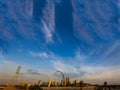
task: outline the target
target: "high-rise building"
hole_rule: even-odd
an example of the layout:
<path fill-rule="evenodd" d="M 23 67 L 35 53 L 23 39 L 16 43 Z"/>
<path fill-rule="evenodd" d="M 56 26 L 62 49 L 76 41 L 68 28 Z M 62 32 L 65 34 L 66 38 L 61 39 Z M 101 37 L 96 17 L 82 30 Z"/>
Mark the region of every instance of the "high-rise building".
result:
<path fill-rule="evenodd" d="M 78 80 L 74 80 L 73 84 L 74 86 L 78 86 L 79 85 Z"/>
<path fill-rule="evenodd" d="M 66 77 L 66 86 L 67 86 L 71 85 L 70 78 L 71 77 Z"/>

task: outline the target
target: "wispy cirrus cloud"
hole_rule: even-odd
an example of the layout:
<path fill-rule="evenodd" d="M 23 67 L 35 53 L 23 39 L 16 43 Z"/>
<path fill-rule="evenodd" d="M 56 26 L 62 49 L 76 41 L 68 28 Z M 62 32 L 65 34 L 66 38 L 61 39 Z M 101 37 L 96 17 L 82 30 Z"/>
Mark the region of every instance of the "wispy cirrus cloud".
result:
<path fill-rule="evenodd" d="M 102 81 L 102 84 L 104 80 L 108 81 L 112 83 L 119 83 L 119 77 L 120 73 L 118 73 L 119 71 L 119 64 L 118 64 L 120 60 L 119 59 L 119 52 L 120 48 L 119 47 L 120 43 L 119 41 L 115 41 L 115 42 L 108 43 L 103 45 L 104 44 L 102 44 L 91 50 L 86 54 L 84 53 L 82 54 L 80 49 L 78 48 L 75 53 L 75 56 L 73 57 L 63 58 L 65 57 L 54 56 L 57 57 L 53 60 L 51 60 L 51 62 L 56 70 L 58 70 L 62 71 L 65 75 L 69 75 L 72 79 L 76 79 L 80 80 L 82 79 L 88 81 L 92 80 L 92 82 L 101 83 Z M 116 56 L 117 58 L 115 61 Z M 111 80 L 116 79 L 113 81 Z M 118 74 L 113 74 L 116 73 Z M 93 61 L 95 62 L 92 62 Z"/>
<path fill-rule="evenodd" d="M 54 59 L 51 60 L 51 64 L 52 63 L 54 68 L 57 70 L 62 71 L 65 75 L 66 77 L 68 75 L 72 77 L 70 78 L 74 78 L 77 77 L 81 75 L 82 77 L 85 73 L 85 71 L 81 69 L 81 65 L 83 65 L 83 62 L 86 61 L 87 58 L 88 57 L 80 53 L 79 49 L 77 49 L 75 53 L 75 56 L 73 57 L 61 57 L 54 55 Z"/>
<path fill-rule="evenodd" d="M 76 68 L 74 66 L 66 64 L 59 60 L 55 60 L 57 61 L 52 61 L 53 64 L 56 69 L 65 73 L 78 73 Z"/>
<path fill-rule="evenodd" d="M 43 51 L 39 52 L 29 51 L 29 54 L 34 57 L 44 58 L 42 59 L 46 58 L 47 59 L 52 59 L 56 58 L 55 54 L 49 51 L 45 51 L 47 52 Z"/>
<path fill-rule="evenodd" d="M 115 55 L 112 53 L 120 52 L 118 51 L 120 48 L 119 49 L 120 45 L 120 41 L 116 41 L 111 43 L 109 44 L 111 44 L 108 48 L 104 53 L 103 55 L 106 57 L 111 55 L 111 54 Z"/>
<path fill-rule="evenodd" d="M 33 27 L 33 23 L 31 21 L 31 17 L 27 17 L 29 16 L 25 14 L 26 12 L 26 11 L 23 10 L 27 10 L 27 12 L 28 12 L 32 12 L 31 11 L 27 9 L 32 8 L 32 6 L 28 4 L 30 4 L 32 3 L 27 1 L 22 4 L 23 3 L 21 3 L 18 1 L 17 0 L 15 5 L 13 2 L 14 1 L 8 1 L 7 3 L 5 0 L 3 4 L 7 7 L 2 7 L 1 10 L 2 10 L 2 14 L 3 14 L 1 18 L 0 16 L 1 21 L 0 22 L 1 23 L 0 26 L 0 33 L 1 31 L 0 35 L 1 33 L 0 37 L 3 37 L 3 40 L 8 39 L 6 40 L 11 40 L 11 38 L 15 38 L 13 39 L 17 38 L 16 34 L 17 34 L 26 39 L 32 39 L 30 38 L 34 39 L 35 37 L 35 33 L 33 29 L 36 27 Z M 24 3 L 25 5 L 25 3 L 29 3 L 26 5 L 29 5 L 25 7 Z M 5 13 L 4 11 L 5 8 Z M 20 7 L 22 8 L 19 8 Z"/>
<path fill-rule="evenodd" d="M 120 58 L 119 60 L 120 56 L 120 53 L 119 55 L 120 50 L 119 46 L 120 48 L 120 41 L 118 40 L 119 41 L 115 41 L 104 44 L 101 44 L 96 47 L 93 48 L 89 50 L 87 54 L 84 55 L 87 57 L 87 61 L 89 61 L 89 59 L 90 59 L 94 60 L 96 63 L 103 64 L 104 66 L 104 64 L 108 65 L 112 65 L 115 64 L 113 65 L 117 64 L 117 61 L 119 64 Z"/>
<path fill-rule="evenodd" d="M 42 28 L 42 32 L 44 33 L 46 41 L 48 44 L 49 42 L 53 43 L 53 37 L 55 22 L 55 7 L 53 3 L 51 1 L 47 0 L 46 1 L 46 5 L 44 9 L 43 10 L 43 15 L 41 21 L 42 26 L 41 24 Z"/>
<path fill-rule="evenodd" d="M 111 3 L 107 3 L 109 2 L 107 1 L 106 0 L 104 4 L 99 4 L 103 2 L 99 1 L 95 1 L 93 2 L 97 4 L 90 3 L 89 1 L 83 1 L 85 0 L 80 1 L 76 1 L 72 0 L 73 12 L 73 24 L 75 36 L 80 40 L 90 45 L 90 44 L 94 45 L 97 41 L 98 39 L 100 43 L 101 42 L 103 41 L 101 40 L 112 41 L 110 40 L 114 40 L 118 37 L 115 37 L 116 34 L 119 30 L 119 26 L 118 19 L 116 18 L 119 14 L 116 12 L 114 11 L 117 9 L 113 9 L 111 5 L 112 5 L 116 8 L 118 8 L 117 6 L 117 2 L 116 4 L 112 2 Z M 91 8 L 96 8 L 93 10 L 91 10 Z M 106 13 L 110 13 L 108 14 L 106 16 Z M 105 8 L 107 9 L 104 9 Z"/>
<path fill-rule="evenodd" d="M 81 62 L 87 59 L 89 55 L 90 54 L 86 55 L 80 52 L 82 51 L 78 48 L 75 53 L 75 59 L 81 61 Z"/>
<path fill-rule="evenodd" d="M 29 53 L 34 57 L 47 58 L 48 58 L 48 54 L 45 52 L 34 52 L 30 51 Z"/>
<path fill-rule="evenodd" d="M 33 0 L 26 0 L 25 3 L 25 16 L 28 16 L 26 17 L 30 16 L 31 17 L 33 13 Z"/>
<path fill-rule="evenodd" d="M 51 2 L 53 1 L 46 0 L 46 2 L 45 6 L 42 10 L 41 12 L 42 14 L 38 16 L 41 17 L 40 20 L 36 20 L 40 22 L 38 23 L 33 20 L 34 11 L 33 13 L 34 8 L 33 4 L 34 4 L 33 0 L 27 0 L 22 2 L 16 1 L 16 4 L 12 3 L 15 1 L 4 1 L 2 4 L 6 7 L 1 7 L 1 11 L 0 24 L 0 39 L 4 41 L 9 41 L 17 39 L 22 37 L 23 39 L 32 40 L 37 40 L 41 41 L 40 35 L 41 33 L 41 37 L 45 36 L 44 37 L 46 43 L 52 42 L 51 43 L 55 42 L 53 40 L 54 29 L 55 23 L 55 3 Z M 19 8 L 20 7 L 22 8 Z"/>
<path fill-rule="evenodd" d="M 119 66 L 113 66 L 115 67 L 107 66 L 97 66 L 97 65 L 95 66 L 91 65 L 91 66 L 87 64 L 81 64 L 80 67 L 75 67 L 77 66 L 72 65 L 68 62 L 69 63 L 62 62 L 58 60 L 59 61 L 54 61 L 53 64 L 56 69 L 56 70 L 60 70 L 61 71 L 66 75 L 70 76 L 72 80 L 76 79 L 80 80 L 82 79 L 89 82 L 89 80 L 92 80 L 93 82 L 102 83 L 100 82 L 101 80 L 103 84 L 104 80 L 110 81 L 111 83 L 115 83 L 117 82 L 118 84 L 119 80 L 118 81 L 120 73 L 118 73 L 119 71 Z M 114 78 L 115 80 L 111 82 L 111 80 L 113 80 Z M 113 74 L 116 73 L 118 74 Z"/>

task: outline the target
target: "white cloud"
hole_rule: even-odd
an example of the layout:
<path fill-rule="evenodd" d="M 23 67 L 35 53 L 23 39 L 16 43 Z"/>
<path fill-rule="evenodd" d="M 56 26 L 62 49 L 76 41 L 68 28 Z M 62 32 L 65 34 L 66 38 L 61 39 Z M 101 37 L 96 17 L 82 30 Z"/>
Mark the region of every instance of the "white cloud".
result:
<path fill-rule="evenodd" d="M 25 3 L 25 14 L 28 18 L 28 16 L 32 16 L 33 12 L 33 0 L 26 0 Z"/>
<path fill-rule="evenodd" d="M 46 58 L 45 59 L 53 60 L 59 57 L 57 56 L 53 53 L 50 51 L 45 51 L 47 52 L 43 51 L 39 52 L 29 51 L 29 54 L 34 57 L 44 58 L 42 59 Z"/>
<path fill-rule="evenodd" d="M 89 54 L 85 56 L 80 54 L 79 48 L 76 52 L 76 53 L 75 57 L 68 58 L 64 58 L 56 56 L 54 57 L 57 57 L 53 59 L 55 60 L 51 60 L 52 63 L 54 68 L 57 70 L 61 71 L 65 74 L 69 75 L 70 74 L 72 80 L 76 79 L 80 80 L 82 79 L 91 83 L 90 81 L 97 83 L 101 83 L 101 82 L 103 83 L 104 81 L 108 81 L 112 83 L 120 83 L 119 81 L 120 69 L 119 71 L 120 66 L 116 65 L 111 65 L 110 66 L 108 61 L 108 65 L 105 66 L 104 64 L 95 64 L 97 65 L 90 63 L 83 63 L 88 61 L 86 60 L 91 57 L 89 56 L 92 54 Z M 98 51 L 93 51 L 92 55 L 93 54 L 94 54 Z M 120 44 L 116 44 L 115 46 L 117 46 Z M 100 48 L 95 49 L 98 50 L 102 48 Z M 100 58 L 96 58 L 97 61 Z M 100 50 L 98 53 L 101 52 Z M 104 52 L 103 50 L 102 54 Z M 111 54 L 111 49 L 110 52 Z M 114 48 L 114 44 L 113 46 Z"/>
<path fill-rule="evenodd" d="M 81 1 L 72 0 L 73 14 L 73 23 L 74 33 L 77 38 L 82 41 L 90 45 L 96 43 L 97 40 L 98 42 L 98 38 L 99 39 L 103 39 L 99 40 L 99 44 L 100 42 L 104 42 L 101 40 L 104 40 L 109 41 L 114 40 L 117 38 L 115 37 L 116 33 L 114 32 L 119 31 L 119 25 L 118 21 L 117 23 L 112 20 L 115 19 L 117 14 L 119 13 L 115 13 L 113 8 L 112 8 L 110 3 L 106 3 L 108 2 L 106 0 L 105 2 L 101 7 L 100 1 L 94 1 L 94 3 L 88 3 L 91 1 L 85 1 L 87 0 Z M 115 2 L 111 2 L 115 4 L 114 5 L 112 5 L 116 7 L 117 3 L 117 2 L 113 1 Z M 94 8 L 94 10 L 90 10 L 93 8 Z M 107 15 L 105 14 L 108 13 Z M 107 9 L 104 9 L 105 8 Z"/>
<path fill-rule="evenodd" d="M 30 51 L 29 53 L 34 57 L 47 58 L 48 58 L 48 54 L 45 52 L 34 52 Z"/>
<path fill-rule="evenodd" d="M 31 22 L 28 20 L 24 18 L 24 20 L 23 21 L 18 19 L 16 19 L 17 21 L 18 27 L 15 29 L 17 29 L 17 33 L 24 38 L 27 39 L 31 40 L 35 40 L 36 38 L 36 34 L 34 30 L 35 27 L 33 26 L 32 22 Z M 26 22 L 23 22 L 24 21 Z"/>
<path fill-rule="evenodd" d="M 31 17 L 28 16 L 31 16 L 32 12 L 32 0 L 26 0 L 24 3 L 20 1 L 16 1 L 16 3 L 13 2 L 15 1 L 4 1 L 4 2 L 7 7 L 7 8 L 2 7 L 2 9 L 5 9 L 5 14 L 4 12 L 2 16 L 4 16 L 0 18 L 1 19 L 0 24 L 1 22 L 0 27 L 2 28 L 1 30 L 3 31 L 0 31 L 1 32 L 0 34 L 0 38 L 3 37 L 2 39 L 5 40 L 11 40 L 15 38 L 16 36 L 16 34 L 18 34 L 24 38 L 26 39 L 30 39 L 32 40 L 36 38 L 35 35 L 36 35 L 34 31 L 35 26 L 33 24 L 31 21 Z M 26 18 L 25 16 L 26 14 Z M 28 5 L 25 5 L 26 4 Z"/>
<path fill-rule="evenodd" d="M 74 79 L 82 80 L 81 79 L 88 81 L 86 80 L 91 80 L 95 82 L 96 80 L 98 84 L 99 82 L 100 84 L 100 81 L 104 82 L 105 81 L 111 81 L 113 82 L 110 83 L 114 83 L 119 82 L 120 83 L 119 81 L 120 77 L 119 79 L 120 72 L 119 74 L 120 70 L 119 69 L 120 67 L 116 66 L 115 67 L 109 66 L 98 66 L 96 65 L 92 66 L 85 64 L 80 65 L 80 68 L 76 67 L 73 65 L 69 64 L 69 62 L 67 63 L 60 61 L 62 60 L 58 60 L 56 61 L 52 61 L 53 65 L 56 70 L 60 70 L 61 71 L 65 74 L 68 73 L 72 75 L 69 75 L 73 77 L 71 77 L 72 81 Z M 74 77 L 73 75 L 78 75 Z M 115 78 L 115 81 L 113 81 L 111 80 L 114 80 Z"/>
<path fill-rule="evenodd" d="M 42 20 L 43 28 L 43 32 L 45 36 L 46 42 L 48 43 L 49 42 L 53 42 L 52 35 L 52 31 L 50 31 L 50 28 L 45 24 L 47 23 Z"/>
<path fill-rule="evenodd" d="M 105 64 L 109 66 L 112 65 L 118 65 L 120 60 L 119 57 L 120 59 L 120 52 L 119 54 L 120 50 L 120 41 L 114 41 L 112 42 L 107 43 L 103 44 L 100 44 L 96 47 L 91 49 L 88 53 L 87 57 L 89 58 L 87 59 L 94 59 L 97 64 L 101 64 L 104 65 Z"/>
<path fill-rule="evenodd" d="M 65 73 L 78 73 L 77 69 L 73 66 L 68 64 L 66 64 L 59 60 L 55 61 L 52 61 L 53 65 L 57 71 L 58 70 L 61 71 Z"/>
<path fill-rule="evenodd" d="M 73 12 L 73 26 L 74 30 L 73 30 L 75 35 L 78 39 L 83 41 L 87 43 L 90 43 L 94 41 L 93 37 L 90 32 L 87 28 L 88 28 L 88 26 L 87 22 L 85 23 L 81 20 L 84 18 L 85 18 L 84 12 L 79 12 L 81 11 L 79 10 L 83 11 L 81 9 L 77 9 L 80 8 L 77 6 L 81 6 L 77 4 L 80 4 L 80 1 L 76 1 L 72 0 Z"/>
<path fill-rule="evenodd" d="M 90 43 L 94 41 L 93 37 L 92 36 L 86 28 L 85 29 L 86 26 L 83 27 L 82 22 L 81 24 L 80 19 L 77 18 L 80 18 L 77 13 L 73 13 L 73 19 L 74 19 L 73 23 L 74 27 L 73 25 L 74 29 L 74 34 L 78 39 L 83 41 L 87 43 Z"/>
<path fill-rule="evenodd" d="M 53 35 L 54 29 L 54 25 L 55 21 L 54 23 L 55 13 L 54 14 L 55 10 L 55 7 L 53 3 L 51 1 L 47 0 L 45 8 L 43 10 L 43 14 L 41 22 L 42 24 L 42 30 L 45 36 L 46 42 L 49 43 L 49 42 L 53 43 Z"/>
<path fill-rule="evenodd" d="M 82 61 L 86 60 L 88 56 L 81 53 L 80 49 L 77 49 L 76 53 L 75 51 L 75 60 L 78 60 L 82 62 Z"/>
<path fill-rule="evenodd" d="M 109 49 L 105 51 L 104 56 L 109 56 L 112 52 L 116 52 L 116 49 L 119 49 L 120 43 L 120 41 L 115 41 L 117 42 L 113 42 L 112 45 L 108 48 Z"/>
<path fill-rule="evenodd" d="M 3 14 L 2 16 L 4 16 L 0 18 L 1 19 L 0 24 L 1 22 L 0 26 L 2 29 L 0 31 L 0 39 L 1 37 L 3 41 L 7 40 L 7 41 L 17 38 L 16 35 L 17 34 L 25 39 L 32 40 L 36 40 L 36 39 L 38 40 L 36 36 L 39 35 L 37 34 L 42 32 L 38 30 L 41 30 L 41 28 L 45 38 L 45 40 L 48 44 L 49 42 L 53 43 L 53 37 L 55 22 L 54 23 L 55 19 L 55 7 L 53 2 L 49 0 L 46 0 L 46 3 L 44 9 L 43 7 L 42 15 L 40 20 L 41 20 L 41 23 L 37 23 L 33 23 L 32 18 L 34 14 L 33 13 L 33 0 L 25 0 L 27 1 L 19 2 L 21 1 L 16 1 L 15 5 L 13 2 L 15 1 L 6 1 L 8 2 L 4 1 L 5 5 L 6 3 L 7 8 L 2 8 L 3 10 L 5 9 L 5 14 L 3 11 L 2 15 Z M 39 22 L 39 20 L 37 20 L 38 22 Z M 14 31 L 15 29 L 15 33 Z M 22 8 L 19 8 L 20 7 Z M 5 21 L 6 20 L 8 21 Z"/>

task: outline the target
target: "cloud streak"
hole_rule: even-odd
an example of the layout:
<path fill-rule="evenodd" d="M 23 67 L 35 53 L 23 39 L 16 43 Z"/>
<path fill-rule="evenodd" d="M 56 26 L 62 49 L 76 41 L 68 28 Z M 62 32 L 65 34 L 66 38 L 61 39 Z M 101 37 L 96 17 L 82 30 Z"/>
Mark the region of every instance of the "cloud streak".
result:
<path fill-rule="evenodd" d="M 28 18 L 28 16 L 32 17 L 33 11 L 33 0 L 26 0 L 25 3 L 25 16 L 27 16 Z"/>
<path fill-rule="evenodd" d="M 42 26 L 41 24 L 42 28 L 42 32 L 44 33 L 46 41 L 48 44 L 49 42 L 53 43 L 53 35 L 54 31 L 55 21 L 54 22 L 55 18 L 55 7 L 53 3 L 51 1 L 47 0 L 46 1 L 46 5 L 44 9 L 43 10 L 43 15 L 41 21 Z"/>
<path fill-rule="evenodd" d="M 47 58 L 48 58 L 48 54 L 45 52 L 40 52 L 36 53 L 34 52 L 30 52 L 30 54 L 34 57 Z"/>
<path fill-rule="evenodd" d="M 119 66 L 113 66 L 115 67 L 107 66 L 91 66 L 86 64 L 82 65 L 81 63 L 80 67 L 75 67 L 75 66 L 68 63 L 66 63 L 59 61 L 54 61 L 53 64 L 56 69 L 56 70 L 60 70 L 61 71 L 66 75 L 72 76 L 71 77 L 72 80 L 76 79 L 80 80 L 83 79 L 87 81 L 91 80 L 95 82 L 96 80 L 98 84 L 99 82 L 100 84 L 100 81 L 104 82 L 104 80 L 106 80 L 110 81 L 114 79 L 115 79 L 115 81 L 111 83 L 119 82 L 119 77 L 120 73 L 118 73 L 119 71 Z M 117 74 L 114 74 L 115 73 Z"/>
<path fill-rule="evenodd" d="M 75 68 L 72 66 L 66 64 L 58 60 L 56 61 L 52 61 L 53 64 L 56 69 L 65 73 L 78 73 L 76 68 Z"/>
<path fill-rule="evenodd" d="M 108 81 L 107 80 L 112 83 L 119 83 L 119 77 L 120 73 L 118 73 L 119 71 L 118 67 L 119 68 L 120 68 L 118 63 L 119 63 L 119 56 L 117 56 L 118 58 L 117 60 L 113 60 L 116 58 L 112 58 L 110 57 L 115 57 L 119 52 L 119 41 L 115 41 L 117 42 L 112 42 L 110 45 L 110 43 L 105 45 L 101 45 L 98 47 L 94 49 L 87 54 L 84 53 L 83 55 L 79 52 L 81 52 L 80 49 L 78 49 L 76 50 L 75 55 L 74 57 L 65 58 L 57 56 L 54 56 L 57 58 L 53 60 L 51 60 L 51 62 L 53 65 L 53 66 L 56 70 L 60 70 L 61 71 L 66 75 L 67 75 L 71 76 L 72 80 L 76 79 L 80 80 L 82 79 L 86 81 L 91 81 L 92 79 L 92 82 L 96 83 L 100 83 L 102 82 L 103 84 L 104 80 Z M 111 80 L 116 79 L 113 81 Z M 96 55 L 96 57 L 93 56 Z M 95 62 L 92 62 L 93 61 Z M 114 74 L 115 73 L 117 74 Z"/>
<path fill-rule="evenodd" d="M 2 10 L 2 14 L 3 14 L 1 18 L 0 16 L 1 21 L 0 22 L 1 23 L 0 26 L 1 30 L 0 28 L 0 38 L 2 38 L 2 40 L 12 41 L 10 40 L 13 39 L 17 38 L 16 34 L 25 39 L 32 40 L 36 40 L 36 39 L 38 35 L 39 32 L 39 35 L 42 31 L 43 32 L 45 39 L 45 40 L 48 44 L 49 42 L 53 43 L 53 37 L 55 22 L 54 23 L 55 16 L 54 18 L 55 10 L 54 12 L 55 8 L 54 3 L 51 2 L 53 1 L 46 0 L 46 3 L 44 9 L 42 9 L 42 15 L 38 17 L 41 17 L 41 23 L 37 23 L 32 21 L 33 20 L 32 16 L 33 18 L 33 12 L 34 14 L 33 10 L 34 6 L 33 8 L 33 0 L 27 0 L 22 3 L 18 1 L 17 0 L 15 5 L 13 2 L 14 1 L 7 1 L 9 2 L 4 1 L 4 5 L 7 7 L 3 7 L 1 8 Z M 19 8 L 20 7 L 22 8 Z"/>
<path fill-rule="evenodd" d="M 44 52 L 40 51 L 42 52 L 37 52 L 29 51 L 29 53 L 31 56 L 40 58 L 45 59 L 52 59 L 56 58 L 54 54 L 53 53 L 49 51 Z"/>
<path fill-rule="evenodd" d="M 99 4 L 103 2 L 101 1 L 94 1 L 94 4 L 93 4 L 88 1 L 83 1 L 85 0 L 80 1 L 76 1 L 72 0 L 73 12 L 73 24 L 75 36 L 80 40 L 88 44 L 92 44 L 92 45 L 97 42 L 98 39 L 100 43 L 101 42 L 104 42 L 101 40 L 104 40 L 109 41 L 114 40 L 116 39 L 115 34 L 116 36 L 117 31 L 119 31 L 119 27 L 118 29 L 119 23 L 116 22 L 117 20 L 118 22 L 117 18 L 115 22 L 115 16 L 120 15 L 116 12 L 115 11 L 117 7 L 118 9 L 117 5 L 113 4 L 113 2 L 111 2 L 105 1 L 104 4 Z M 93 8 L 94 8 L 94 10 L 90 10 Z M 116 7 L 114 8 L 114 9 L 111 7 Z M 105 14 L 108 13 L 107 15 Z"/>
<path fill-rule="evenodd" d="M 2 35 L 0 35 L 1 39 L 2 37 L 4 41 L 6 39 L 9 41 L 14 38 L 14 39 L 17 38 L 16 34 L 17 34 L 24 38 L 28 39 L 35 38 L 35 33 L 33 29 L 36 27 L 33 27 L 33 23 L 31 21 L 31 17 L 27 17 L 30 15 L 26 15 L 26 16 L 25 18 L 25 13 L 23 13 L 27 11 L 24 11 L 24 7 L 28 12 L 32 12 L 29 10 L 28 9 L 28 8 L 32 8 L 32 6 L 30 5 L 31 6 L 26 6 L 26 9 L 24 6 L 25 3 L 28 3 L 27 1 L 22 4 L 22 3 L 18 1 L 17 0 L 15 5 L 13 2 L 14 1 L 7 1 L 9 2 L 4 1 L 4 5 L 7 7 L 2 7 L 1 9 L 3 10 L 2 15 L 3 13 L 2 17 L 0 17 L 1 20 L 0 29 L 1 27 L 0 31 Z M 32 4 L 31 3 L 31 1 L 29 4 L 26 5 Z M 4 10 L 5 8 L 5 12 Z M 20 7 L 22 8 L 19 8 Z"/>

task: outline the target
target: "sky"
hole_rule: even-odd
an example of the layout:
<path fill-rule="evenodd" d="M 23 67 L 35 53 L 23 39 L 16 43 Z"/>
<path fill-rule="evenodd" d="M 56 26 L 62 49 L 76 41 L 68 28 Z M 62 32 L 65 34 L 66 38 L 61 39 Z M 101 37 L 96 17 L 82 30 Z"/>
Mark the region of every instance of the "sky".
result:
<path fill-rule="evenodd" d="M 17 68 L 18 66 L 22 66 L 21 67 L 19 75 L 19 80 L 31 82 L 40 80 L 47 81 L 50 77 L 55 71 L 59 71 L 63 72 L 65 76 L 69 76 L 72 80 L 76 79 L 80 81 L 80 80 L 84 80 L 85 82 L 94 83 L 103 83 L 104 81 L 108 81 L 108 84 L 120 84 L 120 41 L 120 0 L 0 0 L 0 83 L 12 82 Z"/>

